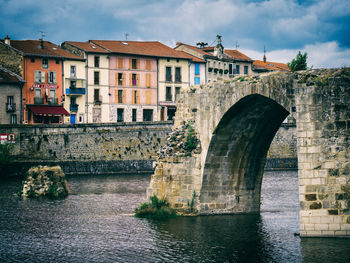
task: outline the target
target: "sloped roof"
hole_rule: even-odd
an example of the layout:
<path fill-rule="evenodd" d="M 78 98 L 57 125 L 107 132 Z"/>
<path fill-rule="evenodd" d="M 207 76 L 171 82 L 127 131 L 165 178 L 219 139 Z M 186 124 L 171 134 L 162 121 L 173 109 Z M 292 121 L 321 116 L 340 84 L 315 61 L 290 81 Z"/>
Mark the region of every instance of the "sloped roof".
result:
<path fill-rule="evenodd" d="M 253 67 L 256 69 L 258 69 L 272 71 L 290 71 L 289 66 L 283 63 L 273 62 L 266 61 L 266 62 L 258 60 L 256 60 L 253 63 Z"/>
<path fill-rule="evenodd" d="M 177 58 L 190 59 L 189 57 L 157 41 L 151 41 L 147 42 L 143 41 L 126 41 L 104 40 L 91 40 L 89 41 L 104 48 L 113 53 L 129 54 L 147 56 L 160 57 Z"/>
<path fill-rule="evenodd" d="M 193 61 L 193 62 L 206 63 L 206 61 L 201 59 L 197 57 L 187 53 L 183 51 L 176 51 L 178 52 L 182 54 L 183 54 L 183 56 L 187 57 Z"/>
<path fill-rule="evenodd" d="M 226 54 L 232 58 L 236 60 L 243 61 L 248 61 L 252 62 L 253 60 L 249 57 L 237 50 L 235 50 L 225 49 L 224 52 Z"/>
<path fill-rule="evenodd" d="M 176 45 L 177 46 L 183 45 L 189 48 L 202 54 L 202 55 L 211 56 L 213 55 L 207 52 L 203 50 L 205 49 L 201 49 L 197 47 L 190 45 L 180 42 L 177 42 Z"/>
<path fill-rule="evenodd" d="M 78 60 L 82 60 L 82 58 L 75 55 L 67 51 L 48 41 L 36 40 L 11 40 L 10 42 L 10 46 L 15 49 L 19 51 L 25 56 L 41 56 L 61 58 L 66 58 Z M 0 41 L 4 43 L 3 39 L 0 40 Z"/>
<path fill-rule="evenodd" d="M 72 45 L 86 52 L 101 53 L 110 53 L 110 52 L 103 48 L 99 46 L 88 41 L 84 42 L 70 41 L 66 41 L 63 43 L 67 43 Z"/>
<path fill-rule="evenodd" d="M 2 67 L 0 67 L 0 83 L 23 83 L 25 82 L 21 77 L 14 73 Z"/>

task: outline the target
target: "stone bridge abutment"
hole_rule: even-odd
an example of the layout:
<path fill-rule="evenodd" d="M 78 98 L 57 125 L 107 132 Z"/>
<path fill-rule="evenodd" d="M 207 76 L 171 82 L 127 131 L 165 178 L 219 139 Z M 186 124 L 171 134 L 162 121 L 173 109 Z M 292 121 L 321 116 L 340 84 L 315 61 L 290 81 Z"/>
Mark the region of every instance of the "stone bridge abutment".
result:
<path fill-rule="evenodd" d="M 297 133 L 298 166 L 300 211 L 300 232 L 302 236 L 350 236 L 350 152 L 349 148 L 350 114 L 350 69 L 331 69 L 329 70 L 316 70 L 293 73 L 276 73 L 235 79 L 229 82 L 219 82 L 197 87 L 191 87 L 181 93 L 177 102 L 178 106 L 173 130 L 168 139 L 168 145 L 159 151 L 155 172 L 152 177 L 148 195 L 155 194 L 160 197 L 166 196 L 173 207 L 182 212 L 195 211 L 200 214 L 259 213 L 261 185 L 268 149 L 277 131 L 287 116 L 296 121 Z M 196 147 L 191 147 L 189 138 L 195 133 L 198 142 Z"/>

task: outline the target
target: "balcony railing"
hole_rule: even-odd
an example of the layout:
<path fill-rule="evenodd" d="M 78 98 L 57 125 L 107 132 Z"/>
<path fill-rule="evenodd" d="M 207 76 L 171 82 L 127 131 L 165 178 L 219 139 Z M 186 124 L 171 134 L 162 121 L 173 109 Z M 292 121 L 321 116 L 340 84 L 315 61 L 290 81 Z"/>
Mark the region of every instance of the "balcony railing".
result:
<path fill-rule="evenodd" d="M 175 75 L 175 82 L 177 83 L 181 83 L 181 78 L 182 80 L 181 75 Z"/>
<path fill-rule="evenodd" d="M 44 101 L 42 97 L 34 97 L 34 104 L 44 104 Z"/>
<path fill-rule="evenodd" d="M 68 89 L 66 89 L 66 95 L 85 95 L 86 93 L 86 89 L 84 88 L 77 88 L 71 87 Z"/>
<path fill-rule="evenodd" d="M 49 104 L 58 104 L 58 98 L 49 98 L 47 99 L 48 103 Z"/>
<path fill-rule="evenodd" d="M 70 111 L 73 112 L 77 112 L 78 110 L 79 105 L 77 104 L 70 104 Z"/>
<path fill-rule="evenodd" d="M 6 106 L 6 111 L 9 112 L 15 112 L 16 110 L 16 104 L 14 103 L 7 103 Z"/>

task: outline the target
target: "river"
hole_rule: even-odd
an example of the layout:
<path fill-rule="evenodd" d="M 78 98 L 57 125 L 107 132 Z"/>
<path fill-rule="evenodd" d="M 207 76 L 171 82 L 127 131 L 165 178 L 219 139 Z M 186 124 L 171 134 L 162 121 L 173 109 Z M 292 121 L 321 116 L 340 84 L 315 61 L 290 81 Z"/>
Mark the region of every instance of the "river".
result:
<path fill-rule="evenodd" d="M 145 200 L 145 192 L 149 182 L 149 175 L 89 176 L 71 176 L 67 178 L 72 193 L 67 199 L 61 200 L 32 199 L 22 200 L 14 195 L 22 183 L 19 179 L 4 180 L 0 181 L 0 262 L 350 262 L 350 239 L 342 238 L 301 238 L 293 234 L 299 232 L 297 172 L 265 172 L 262 189 L 262 210 L 260 215 L 238 215 L 183 217 L 161 220 L 138 219 L 130 216 L 136 206 Z"/>

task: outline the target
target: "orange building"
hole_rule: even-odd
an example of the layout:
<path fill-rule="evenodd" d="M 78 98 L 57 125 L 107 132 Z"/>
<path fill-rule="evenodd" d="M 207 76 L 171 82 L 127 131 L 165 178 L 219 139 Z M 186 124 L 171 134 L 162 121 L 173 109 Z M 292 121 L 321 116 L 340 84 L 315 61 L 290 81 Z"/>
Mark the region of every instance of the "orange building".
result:
<path fill-rule="evenodd" d="M 18 65 L 12 65 L 12 67 L 17 66 L 22 77 L 26 82 L 23 87 L 23 118 L 22 122 L 26 124 L 47 123 L 63 123 L 63 115 L 70 115 L 62 106 L 65 100 L 63 82 L 63 64 L 65 59 L 82 59 L 64 50 L 50 42 L 41 40 L 10 40 L 8 37 L 1 41 L 1 52 L 8 50 L 7 59 L 13 64 L 13 61 L 18 61 Z M 3 59 L 2 63 L 6 65 L 6 61 Z"/>

